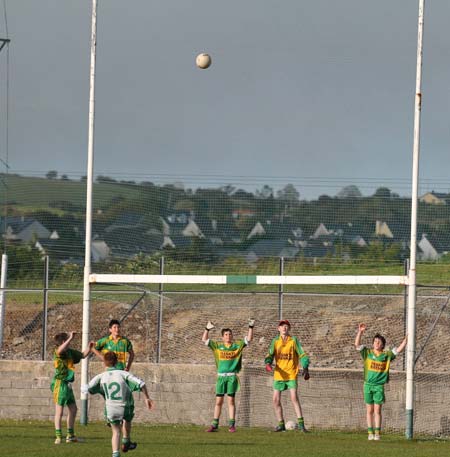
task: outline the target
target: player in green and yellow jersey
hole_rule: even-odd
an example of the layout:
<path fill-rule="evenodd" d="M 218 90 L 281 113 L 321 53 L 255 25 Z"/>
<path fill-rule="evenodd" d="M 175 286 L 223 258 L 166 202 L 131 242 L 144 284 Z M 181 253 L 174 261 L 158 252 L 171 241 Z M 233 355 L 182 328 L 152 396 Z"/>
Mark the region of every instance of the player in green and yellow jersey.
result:
<path fill-rule="evenodd" d="M 110 352 L 114 352 L 116 355 L 118 360 L 116 368 L 122 370 L 129 371 L 134 359 L 134 353 L 132 343 L 128 338 L 121 336 L 120 323 L 118 320 L 114 319 L 109 322 L 109 336 L 104 337 L 97 341 L 92 351 L 100 358 L 103 359 L 103 354 Z"/>
<path fill-rule="evenodd" d="M 278 325 L 278 329 L 279 335 L 273 339 L 270 345 L 268 353 L 265 359 L 266 371 L 270 372 L 274 371 L 273 396 L 273 403 L 278 423 L 275 431 L 281 432 L 286 430 L 281 402 L 281 392 L 288 389 L 292 403 L 298 419 L 298 430 L 306 432 L 303 415 L 297 391 L 298 384 L 297 377 L 301 366 L 303 370 L 303 376 L 305 380 L 309 380 L 309 358 L 304 351 L 299 341 L 296 337 L 289 334 L 291 326 L 289 320 L 281 320 Z M 273 371 L 272 364 L 275 360 L 275 368 Z"/>
<path fill-rule="evenodd" d="M 53 359 L 55 371 L 50 387 L 52 392 L 55 405 L 55 414 L 54 419 L 56 439 L 54 444 L 60 444 L 62 440 L 61 422 L 64 410 L 64 406 L 68 406 L 67 427 L 67 433 L 66 442 L 76 442 L 77 439 L 74 433 L 74 426 L 77 408 L 75 399 L 71 385 L 74 381 L 75 376 L 74 365 L 78 363 L 89 354 L 95 342 L 90 342 L 87 348 L 82 352 L 70 348 L 69 346 L 76 332 L 70 332 L 69 334 L 65 333 L 60 333 L 54 336 L 54 340 L 57 347 L 54 352 Z"/>
<path fill-rule="evenodd" d="M 395 359 L 397 355 L 403 351 L 407 343 L 407 335 L 403 340 L 400 345 L 392 350 L 385 350 L 386 341 L 384 337 L 378 333 L 373 337 L 372 350 L 361 344 L 361 339 L 366 329 L 366 324 L 361 323 L 358 327 L 358 331 L 355 340 L 355 347 L 360 353 L 364 361 L 364 398 L 366 405 L 368 432 L 368 440 L 380 440 L 380 434 L 382 418 L 382 406 L 385 401 L 384 385 L 389 381 L 389 375 L 390 363 Z"/>
<path fill-rule="evenodd" d="M 253 338 L 253 328 L 255 323 L 255 319 L 249 319 L 249 324 L 247 336 L 243 339 L 233 341 L 232 329 L 226 328 L 221 330 L 222 341 L 214 341 L 209 338 L 209 331 L 214 328 L 214 324 L 208 321 L 202 336 L 202 341 L 213 351 L 217 368 L 216 395 L 216 400 L 212 425 L 207 430 L 207 432 L 214 432 L 218 431 L 219 421 L 225 394 L 228 398 L 229 426 L 229 432 L 236 432 L 235 421 L 235 396 L 239 389 L 239 380 L 237 374 L 240 372 L 242 364 L 242 354 L 243 350 Z"/>

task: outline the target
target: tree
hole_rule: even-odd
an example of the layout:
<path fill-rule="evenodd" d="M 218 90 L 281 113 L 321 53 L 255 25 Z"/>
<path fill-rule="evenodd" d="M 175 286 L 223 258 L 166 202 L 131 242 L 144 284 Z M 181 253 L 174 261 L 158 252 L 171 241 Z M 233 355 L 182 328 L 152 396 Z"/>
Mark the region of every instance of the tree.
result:
<path fill-rule="evenodd" d="M 256 190 L 256 195 L 258 198 L 267 199 L 271 197 L 273 197 L 274 193 L 273 188 L 267 185 L 264 185 L 261 190 Z"/>
<path fill-rule="evenodd" d="M 338 192 L 337 197 L 341 199 L 348 199 L 361 198 L 362 194 L 358 187 L 354 185 L 348 185 L 343 188 Z"/>
<path fill-rule="evenodd" d="M 377 188 L 373 196 L 378 198 L 389 199 L 390 199 L 392 195 L 390 189 L 386 187 L 380 187 L 378 188 Z"/>
<path fill-rule="evenodd" d="M 59 173 L 55 170 L 51 170 L 47 172 L 46 177 L 48 179 L 56 179 L 58 174 Z"/>
<path fill-rule="evenodd" d="M 279 199 L 286 200 L 290 202 L 298 201 L 300 196 L 299 192 L 297 190 L 294 185 L 288 183 L 285 187 L 277 192 L 277 196 Z"/>

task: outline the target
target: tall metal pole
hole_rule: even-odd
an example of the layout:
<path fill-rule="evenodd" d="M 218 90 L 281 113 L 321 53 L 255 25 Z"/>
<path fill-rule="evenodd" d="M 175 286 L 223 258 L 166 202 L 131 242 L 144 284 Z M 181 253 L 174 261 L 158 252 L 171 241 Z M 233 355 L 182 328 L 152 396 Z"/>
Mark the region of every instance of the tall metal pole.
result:
<path fill-rule="evenodd" d="M 2 254 L 1 263 L 0 292 L 0 349 L 2 348 L 3 342 L 4 324 L 6 316 L 6 294 L 5 290 L 7 283 L 7 275 L 8 257 L 6 254 Z"/>
<path fill-rule="evenodd" d="M 414 120 L 413 162 L 412 173 L 411 219 L 410 261 L 408 279 L 408 334 L 407 357 L 406 384 L 406 437 L 412 440 L 413 434 L 414 398 L 414 379 L 416 318 L 416 262 L 417 240 L 417 219 L 418 197 L 419 158 L 420 146 L 420 122 L 422 95 L 421 88 L 423 41 L 424 11 L 425 0 L 419 0 L 418 30 L 416 77 L 415 109 Z"/>
<path fill-rule="evenodd" d="M 42 345 L 41 358 L 43 361 L 46 359 L 47 343 L 48 314 L 48 310 L 49 278 L 49 256 L 47 255 L 44 259 L 44 276 L 43 281 L 44 285 L 43 294 L 43 315 L 42 322 Z"/>
<path fill-rule="evenodd" d="M 283 293 L 284 289 L 283 288 L 283 284 L 279 284 L 278 297 L 278 318 L 279 320 L 283 319 Z M 282 276 L 284 275 L 284 257 L 280 257 L 279 262 L 279 275 Z"/>
<path fill-rule="evenodd" d="M 86 205 L 85 250 L 84 281 L 83 290 L 83 312 L 82 335 L 82 349 L 86 348 L 89 342 L 90 306 L 90 289 L 89 276 L 91 272 L 91 252 L 92 230 L 92 199 L 93 177 L 94 147 L 94 129 L 95 107 L 95 82 L 97 18 L 97 0 L 92 0 L 91 52 L 90 75 L 89 119 L 88 142 L 87 175 Z M 80 423 L 86 425 L 88 421 L 88 401 L 87 393 L 81 392 L 81 414 Z M 88 358 L 82 359 L 81 374 L 81 384 L 87 384 L 88 380 Z"/>
<path fill-rule="evenodd" d="M 156 363 L 160 363 L 161 361 L 162 334 L 162 330 L 163 308 L 164 301 L 163 292 L 164 288 L 162 282 L 159 285 L 159 297 L 158 310 L 157 345 Z M 164 275 L 164 270 L 165 260 L 164 256 L 161 256 L 159 264 L 159 273 L 161 276 Z"/>

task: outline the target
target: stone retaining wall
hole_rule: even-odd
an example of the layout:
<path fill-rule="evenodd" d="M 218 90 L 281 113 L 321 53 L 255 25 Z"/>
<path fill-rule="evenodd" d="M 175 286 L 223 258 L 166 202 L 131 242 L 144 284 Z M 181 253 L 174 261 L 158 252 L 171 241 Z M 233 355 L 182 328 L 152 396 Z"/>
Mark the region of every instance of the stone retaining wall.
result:
<path fill-rule="evenodd" d="M 213 365 L 157 364 L 135 363 L 132 372 L 145 380 L 151 396 L 155 401 L 156 407 L 152 413 L 144 409 L 143 397 L 135 394 L 136 412 L 135 422 L 164 423 L 208 424 L 211 420 L 214 404 L 215 369 Z M 362 393 L 362 370 L 311 369 L 311 379 L 307 382 L 299 380 L 299 392 L 307 427 L 326 428 L 365 429 L 365 409 Z M 53 369 L 52 362 L 0 360 L 0 418 L 43 420 L 53 420 L 54 407 L 49 387 Z M 450 375 L 421 373 L 417 375 L 415 418 L 415 432 L 449 435 L 449 420 L 450 402 L 449 395 Z M 272 405 L 272 379 L 263 369 L 249 367 L 240 373 L 241 391 L 237 397 L 238 426 L 273 426 L 275 421 Z M 391 382 L 386 387 L 387 404 L 383 407 L 383 425 L 384 429 L 405 430 L 405 378 L 403 372 L 391 372 Z M 98 395 L 89 398 L 89 420 L 103 420 L 103 399 Z M 283 400 L 287 420 L 295 418 L 286 391 Z M 90 366 L 91 377 L 102 371 L 101 363 L 93 362 Z M 78 399 L 80 388 L 80 370 L 78 366 L 74 388 Z M 222 415 L 222 422 L 226 423 L 226 411 Z"/>

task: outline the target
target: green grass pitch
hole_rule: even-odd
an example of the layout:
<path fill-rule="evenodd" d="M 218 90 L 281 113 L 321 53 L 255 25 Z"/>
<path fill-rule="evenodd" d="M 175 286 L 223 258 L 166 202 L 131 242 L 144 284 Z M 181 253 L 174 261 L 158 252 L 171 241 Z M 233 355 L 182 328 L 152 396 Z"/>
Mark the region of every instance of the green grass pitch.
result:
<path fill-rule="evenodd" d="M 286 457 L 303 455 L 313 457 L 337 457 L 370 456 L 397 457 L 403 455 L 422 457 L 433 457 L 448 456 L 450 452 L 450 442 L 430 439 L 408 441 L 401 435 L 384 435 L 381 442 L 368 442 L 364 432 L 311 432 L 306 435 L 296 431 L 277 433 L 261 428 L 238 428 L 237 433 L 230 434 L 224 426 L 218 433 L 205 433 L 205 428 L 196 426 L 170 426 L 134 425 L 132 439 L 139 443 L 137 449 L 126 454 L 130 457 L 156 456 L 161 457 L 230 457 L 240 455 L 247 457 L 268 457 L 281 456 Z M 76 433 L 84 441 L 77 443 L 54 445 L 53 423 L 46 422 L 10 421 L 2 420 L 0 426 L 3 454 L 8 456 L 27 457 L 66 457 L 93 456 L 98 457 L 111 455 L 110 430 L 102 423 L 94 423 L 87 426 L 76 425 Z"/>

